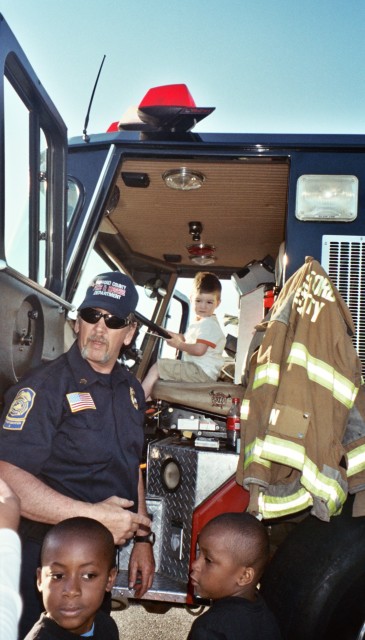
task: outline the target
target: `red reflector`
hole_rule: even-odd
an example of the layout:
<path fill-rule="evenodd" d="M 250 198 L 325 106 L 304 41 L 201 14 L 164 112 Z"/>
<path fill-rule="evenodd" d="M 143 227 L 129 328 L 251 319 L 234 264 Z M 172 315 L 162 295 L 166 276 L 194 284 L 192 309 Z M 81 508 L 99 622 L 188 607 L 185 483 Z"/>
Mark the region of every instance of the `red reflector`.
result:
<path fill-rule="evenodd" d="M 158 106 L 174 106 L 195 108 L 196 105 L 186 85 L 184 84 L 175 84 L 171 85 L 165 85 L 151 88 L 146 94 L 139 105 L 139 108 Z"/>
<path fill-rule="evenodd" d="M 205 257 L 213 255 L 215 251 L 215 246 L 211 244 L 205 243 L 201 243 L 197 244 L 192 244 L 188 246 L 187 247 L 188 252 L 191 257 Z"/>
<path fill-rule="evenodd" d="M 265 291 L 264 296 L 264 301 L 263 305 L 264 309 L 264 316 L 270 308 L 273 306 L 275 299 L 274 293 L 274 289 L 269 290 Z"/>

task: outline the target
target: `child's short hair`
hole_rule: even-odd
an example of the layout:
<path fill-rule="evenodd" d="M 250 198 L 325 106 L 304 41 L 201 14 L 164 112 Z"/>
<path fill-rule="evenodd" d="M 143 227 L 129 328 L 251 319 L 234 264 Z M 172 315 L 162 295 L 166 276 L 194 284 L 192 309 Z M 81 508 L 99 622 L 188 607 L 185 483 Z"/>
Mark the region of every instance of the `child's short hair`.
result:
<path fill-rule="evenodd" d="M 44 563 L 44 558 L 49 544 L 54 538 L 66 540 L 71 537 L 76 537 L 81 540 L 93 541 L 98 547 L 102 548 L 106 561 L 108 564 L 108 569 L 112 569 L 116 563 L 116 554 L 114 540 L 112 534 L 103 524 L 96 520 L 91 518 L 78 516 L 66 519 L 53 526 L 47 533 L 43 541 L 41 552 L 41 567 Z"/>
<path fill-rule="evenodd" d="M 228 551 L 234 556 L 238 564 L 249 566 L 255 569 L 255 582 L 258 582 L 264 570 L 269 558 L 269 537 L 265 526 L 251 514 L 246 512 L 240 513 L 231 512 L 218 515 L 207 523 L 204 528 L 204 532 L 213 528 L 215 535 L 223 534 Z"/>
<path fill-rule="evenodd" d="M 219 299 L 221 295 L 222 286 L 219 280 L 215 274 L 208 272 L 198 272 L 195 276 L 193 286 L 195 290 L 199 293 L 207 293 L 216 294 Z"/>

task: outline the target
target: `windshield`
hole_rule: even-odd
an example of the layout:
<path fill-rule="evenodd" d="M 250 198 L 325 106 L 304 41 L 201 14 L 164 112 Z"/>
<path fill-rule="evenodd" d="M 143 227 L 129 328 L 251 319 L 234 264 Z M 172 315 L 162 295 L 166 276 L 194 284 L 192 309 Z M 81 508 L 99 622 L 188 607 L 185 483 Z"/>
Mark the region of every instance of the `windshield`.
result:
<path fill-rule="evenodd" d="M 231 280 L 221 280 L 222 286 L 222 292 L 221 303 L 217 309 L 216 314 L 224 333 L 237 337 L 237 323 L 239 299 L 234 285 Z M 165 328 L 175 332 L 179 332 L 182 319 L 184 313 L 183 304 L 188 305 L 192 288 L 193 278 L 178 278 L 174 291 L 182 294 L 171 298 L 165 324 Z M 110 270 L 110 266 L 93 250 L 90 255 L 81 278 L 74 298 L 72 302 L 76 311 L 70 312 L 69 317 L 74 320 L 77 314 L 76 309 L 83 300 L 87 287 L 94 276 Z M 139 297 L 137 311 L 147 318 L 152 319 L 158 301 L 158 297 L 150 297 L 144 287 L 137 285 Z M 176 358 L 176 350 L 169 346 L 166 341 L 161 339 L 159 347 L 160 357 Z M 140 349 L 148 329 L 144 324 L 139 329 L 135 344 L 136 349 Z"/>

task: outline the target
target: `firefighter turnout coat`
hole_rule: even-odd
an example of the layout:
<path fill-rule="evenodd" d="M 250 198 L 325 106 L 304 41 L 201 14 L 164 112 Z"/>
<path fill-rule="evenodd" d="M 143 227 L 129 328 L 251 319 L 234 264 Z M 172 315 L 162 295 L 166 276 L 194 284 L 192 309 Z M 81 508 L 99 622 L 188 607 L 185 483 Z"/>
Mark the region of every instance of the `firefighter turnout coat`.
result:
<path fill-rule="evenodd" d="M 286 283 L 272 308 L 270 319 L 256 327 L 263 335 L 260 347 L 251 357 L 247 389 L 241 408 L 241 451 L 237 473 L 237 481 L 250 491 L 250 511 L 264 518 L 279 517 L 311 507 L 312 514 L 326 521 L 333 515 L 340 513 L 350 487 L 357 491 L 363 488 L 365 461 L 365 423 L 363 417 L 364 394 L 357 409 L 355 402 L 361 388 L 361 364 L 351 339 L 355 329 L 350 313 L 340 295 L 319 263 L 308 257 L 305 263 Z"/>

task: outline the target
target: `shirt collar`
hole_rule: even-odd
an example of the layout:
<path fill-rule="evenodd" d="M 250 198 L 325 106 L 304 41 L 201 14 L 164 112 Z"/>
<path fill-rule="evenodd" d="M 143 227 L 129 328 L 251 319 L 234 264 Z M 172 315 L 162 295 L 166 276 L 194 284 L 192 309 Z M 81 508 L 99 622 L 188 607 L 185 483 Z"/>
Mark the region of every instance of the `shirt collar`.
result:
<path fill-rule="evenodd" d="M 69 365 L 73 373 L 76 383 L 81 386 L 86 387 L 100 380 L 98 374 L 82 356 L 78 345 L 77 339 L 66 354 Z M 116 362 L 111 372 L 113 379 L 116 375 L 119 382 L 127 379 L 126 369 Z"/>
<path fill-rule="evenodd" d="M 92 637 L 94 635 L 94 631 L 95 623 L 93 623 L 92 628 L 87 632 L 83 634 L 81 634 L 81 637 Z"/>

